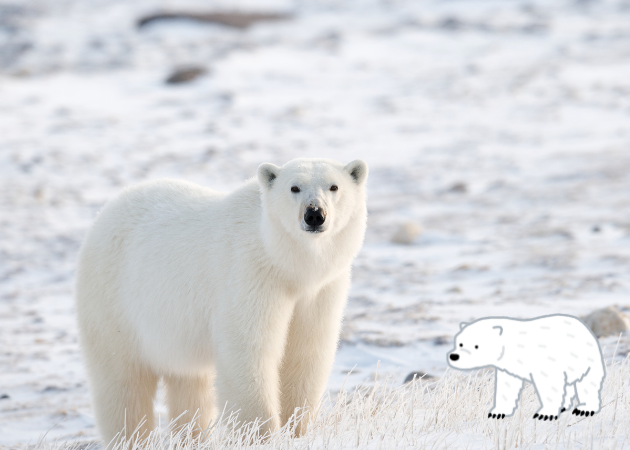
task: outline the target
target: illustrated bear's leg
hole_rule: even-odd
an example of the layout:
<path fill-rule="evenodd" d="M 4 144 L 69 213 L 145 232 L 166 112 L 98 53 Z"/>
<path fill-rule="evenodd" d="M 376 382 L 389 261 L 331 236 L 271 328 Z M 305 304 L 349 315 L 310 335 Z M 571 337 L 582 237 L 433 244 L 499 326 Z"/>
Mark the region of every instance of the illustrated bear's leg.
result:
<path fill-rule="evenodd" d="M 125 362 L 117 359 L 103 357 L 93 358 L 87 366 L 90 376 L 95 416 L 100 433 L 107 445 L 117 436 L 127 439 L 145 439 L 154 427 L 154 418 L 153 403 L 157 387 L 158 377 L 149 369 L 135 362 Z"/>
<path fill-rule="evenodd" d="M 206 429 L 215 416 L 215 410 L 213 390 L 213 374 L 203 374 L 195 376 L 168 376 L 164 378 L 166 384 L 167 398 L 170 420 L 177 419 L 176 424 L 177 430 L 190 423 L 196 417 L 193 427 L 193 436 L 197 436 Z"/>
<path fill-rule="evenodd" d="M 577 415 L 593 415 L 599 411 L 601 407 L 601 390 L 603 385 L 604 373 L 601 367 L 597 366 L 595 367 L 591 367 L 585 376 L 580 380 L 575 383 L 577 395 L 579 402 L 578 406 L 573 413 Z"/>
<path fill-rule="evenodd" d="M 316 413 L 332 367 L 337 346 L 343 311 L 346 301 L 349 281 L 346 276 L 323 288 L 316 298 L 296 305 L 289 331 L 281 371 L 281 386 L 282 424 L 286 423 L 295 412 L 296 408 L 306 408 L 307 412 L 300 424 L 296 427 L 296 435 L 305 433 L 309 419 Z"/>
<path fill-rule="evenodd" d="M 541 406 L 534 416 L 540 420 L 555 420 L 560 413 L 563 401 L 565 390 L 565 377 L 564 372 L 556 373 L 549 373 L 542 371 L 532 374 L 532 381 L 537 392 Z"/>
<path fill-rule="evenodd" d="M 274 431 L 280 426 L 280 403 L 279 368 L 284 351 L 286 336 L 295 303 L 287 299 L 275 299 L 255 298 L 230 310 L 221 312 L 222 320 L 217 321 L 216 326 L 217 343 L 216 348 L 216 383 L 219 411 L 227 407 L 226 412 L 238 412 L 238 418 L 242 425 L 259 420 L 261 436 Z"/>
<path fill-rule="evenodd" d="M 577 396 L 575 383 L 571 384 L 565 384 L 565 391 L 563 403 L 561 411 L 562 412 L 569 410 L 571 406 L 572 400 Z"/>
<path fill-rule="evenodd" d="M 495 400 L 494 405 L 488 415 L 489 418 L 494 418 L 501 419 L 507 416 L 512 416 L 517 406 L 518 400 L 524 384 L 523 380 L 517 377 L 513 376 L 502 370 L 495 369 Z"/>

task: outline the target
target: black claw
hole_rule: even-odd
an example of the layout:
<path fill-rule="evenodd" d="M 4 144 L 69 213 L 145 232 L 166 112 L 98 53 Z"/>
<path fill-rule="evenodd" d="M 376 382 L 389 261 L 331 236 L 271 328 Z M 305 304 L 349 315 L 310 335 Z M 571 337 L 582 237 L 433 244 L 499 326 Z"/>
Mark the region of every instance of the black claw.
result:
<path fill-rule="evenodd" d="M 496 414 L 492 414 L 492 418 L 496 418 Z"/>
<path fill-rule="evenodd" d="M 576 408 L 575 408 L 572 413 L 573 415 L 577 415 L 579 410 Z"/>
<path fill-rule="evenodd" d="M 566 408 L 563 407 L 561 410 L 561 414 L 562 413 L 566 411 Z"/>
<path fill-rule="evenodd" d="M 558 419 L 558 415 L 557 417 L 556 415 L 554 420 L 557 420 Z"/>
<path fill-rule="evenodd" d="M 538 413 L 535 413 L 533 417 L 535 420 L 538 416 Z"/>
<path fill-rule="evenodd" d="M 592 416 L 596 413 L 594 411 L 591 411 L 591 416 Z"/>
<path fill-rule="evenodd" d="M 539 414 L 538 420 L 541 421 L 543 420 L 544 416 L 540 415 Z"/>
<path fill-rule="evenodd" d="M 505 414 L 502 414 L 502 417 L 500 418 L 504 419 L 505 418 Z"/>
<path fill-rule="evenodd" d="M 550 416 L 546 415 L 544 417 L 544 421 L 547 421 L 549 417 Z"/>
<path fill-rule="evenodd" d="M 585 411 L 581 411 L 581 416 L 584 416 L 585 415 Z"/>
<path fill-rule="evenodd" d="M 492 414 L 493 413 L 488 413 L 488 418 L 491 418 Z"/>

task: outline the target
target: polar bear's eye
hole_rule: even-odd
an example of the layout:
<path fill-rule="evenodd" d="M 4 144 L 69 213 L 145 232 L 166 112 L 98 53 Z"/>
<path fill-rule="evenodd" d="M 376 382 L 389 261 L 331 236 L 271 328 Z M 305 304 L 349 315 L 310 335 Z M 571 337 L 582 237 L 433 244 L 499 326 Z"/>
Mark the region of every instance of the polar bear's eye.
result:
<path fill-rule="evenodd" d="M 459 346 L 462 347 L 463 347 L 463 343 L 460 343 Z"/>
<path fill-rule="evenodd" d="M 291 192 L 295 193 L 299 193 L 300 191 L 299 187 L 295 186 L 292 186 L 291 188 Z"/>
<path fill-rule="evenodd" d="M 475 349 L 478 349 L 478 345 L 475 345 Z"/>
<path fill-rule="evenodd" d="M 336 191 L 338 190 L 338 186 L 337 185 L 333 185 L 330 187 L 330 191 Z"/>

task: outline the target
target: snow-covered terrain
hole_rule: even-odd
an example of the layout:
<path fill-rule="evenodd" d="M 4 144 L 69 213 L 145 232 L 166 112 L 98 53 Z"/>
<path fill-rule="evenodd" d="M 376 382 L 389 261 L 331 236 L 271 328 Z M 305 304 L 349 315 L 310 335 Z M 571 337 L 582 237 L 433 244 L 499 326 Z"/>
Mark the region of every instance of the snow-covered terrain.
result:
<path fill-rule="evenodd" d="M 48 439 L 92 441 L 96 436 L 73 316 L 72 284 L 77 250 L 89 224 L 105 202 L 127 184 L 166 176 L 186 179 L 226 191 L 253 175 L 260 162 L 282 163 L 297 156 L 331 157 L 345 162 L 359 157 L 369 162 L 369 227 L 366 243 L 356 262 L 340 350 L 328 387 L 335 393 L 353 366 L 346 387 L 370 381 L 380 359 L 380 373 L 401 381 L 412 369 L 440 375 L 459 322 L 490 315 L 529 317 L 552 313 L 582 315 L 606 305 L 630 308 L 630 7 L 628 0 L 420 0 L 276 0 L 254 1 L 65 0 L 0 1 L 0 444 L 11 448 L 36 441 L 48 430 Z M 159 10 L 216 10 L 229 8 L 241 11 L 260 10 L 291 14 L 291 20 L 261 23 L 246 30 L 182 21 L 156 22 L 138 29 L 136 19 Z M 175 66 L 202 65 L 208 74 L 188 84 L 168 85 L 163 82 Z M 400 222 L 420 223 L 424 231 L 411 246 L 389 242 Z M 626 355 L 630 345 L 623 335 L 617 354 Z M 617 338 L 602 339 L 610 356 Z"/>

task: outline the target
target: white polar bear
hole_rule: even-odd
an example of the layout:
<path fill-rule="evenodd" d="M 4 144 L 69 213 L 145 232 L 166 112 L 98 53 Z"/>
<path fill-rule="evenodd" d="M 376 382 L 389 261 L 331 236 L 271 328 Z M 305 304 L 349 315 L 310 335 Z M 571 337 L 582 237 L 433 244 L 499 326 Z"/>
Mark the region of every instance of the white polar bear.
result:
<path fill-rule="evenodd" d="M 462 370 L 495 367 L 495 399 L 493 407 L 488 416 L 499 419 L 513 415 L 525 380 L 533 383 L 538 395 L 541 406 L 533 418 L 541 420 L 553 420 L 570 407 L 573 398 L 577 395 L 578 404 L 572 413 L 578 415 L 592 415 L 599 411 L 601 406 L 601 391 L 605 374 L 604 360 L 597 339 L 584 323 L 572 316 L 557 314 L 525 320 L 499 317 L 483 318 L 469 324 L 461 323 L 461 330 L 455 337 L 455 349 L 448 354 L 447 362 L 451 367 Z"/>
<path fill-rule="evenodd" d="M 198 410 L 198 429 L 205 428 L 214 417 L 217 405 L 240 411 L 238 419 L 245 423 L 260 419 L 266 422 L 260 432 L 273 431 L 288 420 L 299 406 L 315 413 L 334 359 L 343 311 L 349 291 L 351 264 L 363 243 L 367 218 L 365 185 L 369 167 L 360 159 L 346 165 L 323 159 L 296 159 L 281 167 L 262 163 L 257 176 L 229 195 L 186 182 L 165 179 L 128 188 L 102 209 L 81 248 L 77 272 L 76 303 L 80 333 L 98 427 L 104 440 L 112 440 L 124 427 L 128 437 L 136 427 L 144 435 L 154 427 L 153 402 L 159 377 L 165 380 L 170 417 L 180 417 L 178 424 L 187 423 Z"/>

